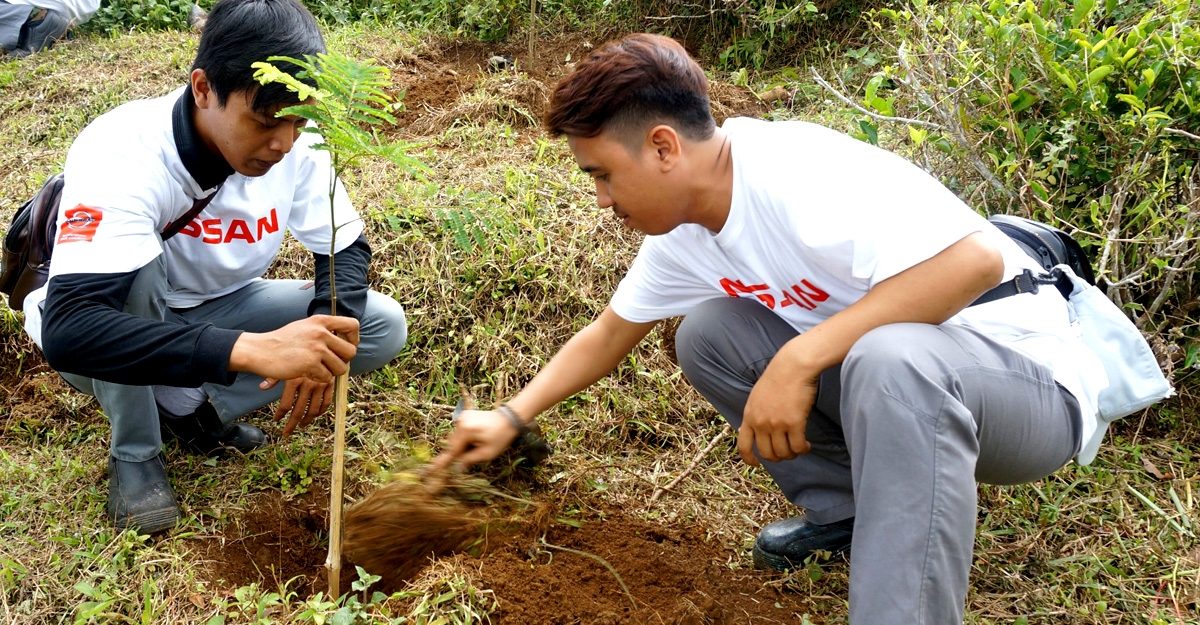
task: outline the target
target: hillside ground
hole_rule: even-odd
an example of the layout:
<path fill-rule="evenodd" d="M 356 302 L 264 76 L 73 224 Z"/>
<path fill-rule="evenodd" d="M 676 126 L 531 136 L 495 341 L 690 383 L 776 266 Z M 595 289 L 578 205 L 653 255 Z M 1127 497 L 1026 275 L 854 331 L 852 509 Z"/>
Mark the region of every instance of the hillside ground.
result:
<path fill-rule="evenodd" d="M 544 416 L 543 427 L 556 453 L 532 474 L 492 466 L 488 499 L 495 531 L 461 551 L 421 560 L 382 595 L 361 594 L 340 607 L 322 595 L 332 427 L 330 419 L 245 457 L 211 460 L 167 448 L 168 468 L 186 517 L 176 529 L 158 537 L 115 532 L 104 519 L 108 425 L 95 402 L 68 389 L 21 332 L 21 315 L 0 306 L 0 620 L 6 623 L 325 623 L 336 614 L 370 623 L 844 623 L 848 564 L 838 557 L 786 575 L 753 571 L 747 550 L 761 525 L 795 512 L 763 474 L 740 463 L 719 416 L 685 383 L 672 359 L 673 324 L 664 324 L 610 377 Z M 430 167 L 422 179 L 402 178 L 379 164 L 365 164 L 345 177 L 374 245 L 373 285 L 405 305 L 412 339 L 399 360 L 352 384 L 347 487 L 352 500 L 362 497 L 438 447 L 461 387 L 489 402 L 515 392 L 560 345 L 603 307 L 640 241 L 595 206 L 589 179 L 578 171 L 563 142 L 548 138 L 537 125 L 553 83 L 599 40 L 580 33 L 543 37 L 531 54 L 525 41 L 491 45 L 358 25 L 330 31 L 331 48 L 385 64 L 404 103 L 394 135 L 420 144 L 414 153 Z M 1119 423 L 1093 466 L 1069 466 L 1041 482 L 1017 487 L 982 487 L 967 623 L 1179 624 L 1200 622 L 1200 462 L 1200 403 L 1185 387 L 1179 397 Z M 195 49 L 195 34 L 168 32 L 70 41 L 30 59 L 0 63 L 0 217 L 6 225 L 16 207 L 61 165 L 73 137 L 89 120 L 128 99 L 161 95 L 182 84 Z M 817 89 L 763 102 L 772 77 L 713 73 L 714 109 L 720 119 L 734 114 L 806 119 L 848 130 L 853 114 Z M 275 275 L 306 276 L 308 254 L 293 245 L 272 271 Z M 487 59 L 497 52 L 514 56 L 516 68 L 490 72 Z M 881 132 L 881 143 L 904 153 L 903 128 Z M 263 412 L 254 419 L 274 436 L 281 428 Z"/>

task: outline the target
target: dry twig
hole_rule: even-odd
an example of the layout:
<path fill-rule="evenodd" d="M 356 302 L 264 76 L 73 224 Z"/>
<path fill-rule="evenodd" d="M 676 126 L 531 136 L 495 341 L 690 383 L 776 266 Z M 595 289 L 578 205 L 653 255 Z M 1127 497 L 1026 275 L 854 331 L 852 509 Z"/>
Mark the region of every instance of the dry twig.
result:
<path fill-rule="evenodd" d="M 669 483 L 665 487 L 656 488 L 649 499 L 649 503 L 653 504 L 663 494 L 673 488 L 694 471 L 705 457 L 711 452 L 720 441 L 732 432 L 732 427 L 726 424 L 720 432 L 712 438 L 705 448 L 699 452 L 688 467 Z"/>

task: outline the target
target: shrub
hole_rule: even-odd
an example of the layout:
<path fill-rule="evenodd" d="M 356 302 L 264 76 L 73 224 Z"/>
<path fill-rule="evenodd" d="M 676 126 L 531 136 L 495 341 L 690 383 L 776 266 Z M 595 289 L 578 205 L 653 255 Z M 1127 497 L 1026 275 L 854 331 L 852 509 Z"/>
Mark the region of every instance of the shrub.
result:
<path fill-rule="evenodd" d="M 98 11 L 82 28 L 86 32 L 107 33 L 124 32 L 136 30 L 186 29 L 188 14 L 193 4 L 193 0 L 105 0 Z"/>
<path fill-rule="evenodd" d="M 827 38 L 858 21 L 863 7 L 878 4 L 878 0 L 723 0 L 698 3 L 684 3 L 665 0 L 627 0 L 611 2 L 623 15 L 622 19 L 637 28 L 651 30 L 677 38 L 703 58 L 717 60 L 722 67 L 733 69 L 749 67 L 759 69 L 789 64 L 795 61 L 806 44 L 814 40 Z"/>
<path fill-rule="evenodd" d="M 951 161 L 966 165 L 949 177 L 959 180 L 964 196 L 981 197 L 988 212 L 1018 212 L 1070 228 L 1091 252 L 1109 296 L 1133 314 L 1142 330 L 1158 333 L 1179 348 L 1197 328 L 1193 316 L 1200 291 L 1196 273 L 1200 257 L 1200 29 L 1189 0 L 1096 3 L 1092 0 L 992 0 L 933 4 L 919 0 L 906 9 L 876 11 L 874 24 L 889 55 L 882 70 L 868 83 L 865 104 L 876 113 L 891 116 L 896 111 L 934 123 L 909 131 L 922 150 L 941 146 Z M 863 120 L 864 129 L 871 130 L 874 122 Z"/>
<path fill-rule="evenodd" d="M 603 0 L 537 0 L 532 8 L 529 0 L 412 0 L 408 2 L 378 2 L 370 0 L 305 0 L 308 6 L 318 18 L 329 23 L 345 23 L 367 19 L 415 24 L 489 41 L 497 41 L 505 38 L 519 26 L 530 24 L 531 7 L 541 19 L 564 19 L 575 22 L 594 15 L 610 3 Z"/>

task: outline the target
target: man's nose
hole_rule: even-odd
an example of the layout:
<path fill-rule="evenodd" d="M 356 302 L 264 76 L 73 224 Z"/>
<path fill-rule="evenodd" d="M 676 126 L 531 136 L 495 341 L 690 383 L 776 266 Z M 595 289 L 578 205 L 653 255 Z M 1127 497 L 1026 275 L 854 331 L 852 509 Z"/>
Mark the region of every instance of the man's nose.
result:
<path fill-rule="evenodd" d="M 600 208 L 609 208 L 613 206 L 613 201 L 604 183 L 598 180 L 595 182 L 597 203 Z"/>
<path fill-rule="evenodd" d="M 274 151 L 286 154 L 290 151 L 300 134 L 300 130 L 297 126 L 290 124 L 280 124 L 273 134 L 269 147 Z"/>

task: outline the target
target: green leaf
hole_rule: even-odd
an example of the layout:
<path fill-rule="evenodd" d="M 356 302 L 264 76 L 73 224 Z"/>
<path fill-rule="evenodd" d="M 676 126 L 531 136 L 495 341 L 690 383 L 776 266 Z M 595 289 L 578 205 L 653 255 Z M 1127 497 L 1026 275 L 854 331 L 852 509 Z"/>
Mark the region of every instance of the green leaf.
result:
<path fill-rule="evenodd" d="M 353 611 L 347 606 L 343 606 L 337 610 L 329 621 L 330 625 L 353 625 L 355 618 Z"/>
<path fill-rule="evenodd" d="M 1008 95 L 1008 99 L 1014 113 L 1018 113 L 1028 108 L 1038 101 L 1038 97 L 1027 91 L 1022 91 Z"/>
<path fill-rule="evenodd" d="M 1068 73 L 1063 67 L 1056 64 L 1050 67 L 1055 75 L 1072 93 L 1076 93 L 1078 90 L 1078 84 Z"/>
<path fill-rule="evenodd" d="M 908 126 L 909 137 L 915 146 L 920 147 L 925 141 L 928 136 L 929 132 L 927 129 L 914 126 Z"/>
<path fill-rule="evenodd" d="M 1102 65 L 1089 72 L 1087 76 L 1087 84 L 1090 86 L 1095 85 L 1104 80 L 1107 76 L 1113 72 L 1114 68 L 1110 65 Z"/>
<path fill-rule="evenodd" d="M 859 120 L 859 126 L 866 140 L 873 145 L 878 145 L 878 131 L 876 126 L 871 122 L 867 120 Z"/>
<path fill-rule="evenodd" d="M 1077 27 L 1085 22 L 1094 8 L 1095 4 L 1095 0 L 1076 0 L 1072 14 L 1071 21 L 1071 25 Z"/>

